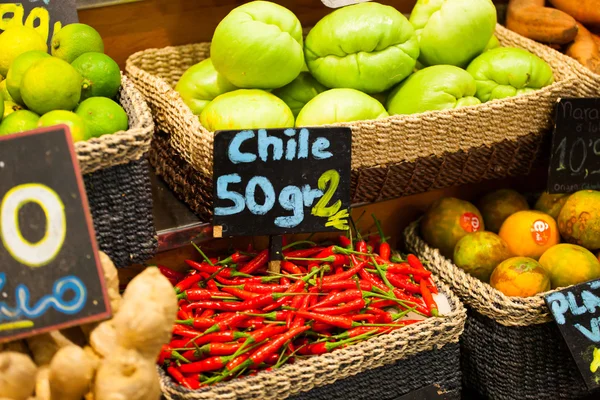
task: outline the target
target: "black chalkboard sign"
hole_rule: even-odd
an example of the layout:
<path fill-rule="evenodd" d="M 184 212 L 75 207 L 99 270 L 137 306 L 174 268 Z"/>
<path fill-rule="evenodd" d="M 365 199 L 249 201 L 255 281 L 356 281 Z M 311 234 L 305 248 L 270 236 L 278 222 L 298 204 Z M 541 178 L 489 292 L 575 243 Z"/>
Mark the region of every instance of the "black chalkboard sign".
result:
<path fill-rule="evenodd" d="M 8 28 L 12 26 L 27 26 L 36 29 L 46 40 L 50 47 L 53 34 L 58 31 L 64 26 L 69 24 L 78 22 L 78 17 L 76 7 L 75 0 L 24 0 L 17 2 L 13 0 L 0 0 L 0 33 Z"/>
<path fill-rule="evenodd" d="M 440 390 L 434 385 L 431 385 L 409 393 L 399 398 L 398 400 L 443 400 L 447 398 L 444 395 L 439 393 Z"/>
<path fill-rule="evenodd" d="M 294 233 L 347 230 L 350 198 L 351 129 L 340 128 L 268 129 L 217 132 L 215 137 L 213 174 L 214 188 L 214 213 L 213 220 L 215 236 L 274 235 Z"/>
<path fill-rule="evenodd" d="M 566 98 L 559 101 L 557 105 L 548 182 L 548 193 L 571 193 L 581 190 L 600 190 L 600 98 Z"/>
<path fill-rule="evenodd" d="M 572 286 L 563 290 L 555 292 L 545 296 L 545 300 L 559 329 L 571 352 L 588 388 L 593 389 L 600 387 L 600 279 Z"/>
<path fill-rule="evenodd" d="M 38 334 L 47 331 L 90 322 L 110 317 L 110 306 L 106 291 L 86 195 L 70 134 L 66 126 L 59 126 L 17 135 L 0 136 L 0 294 L 0 342 Z"/>

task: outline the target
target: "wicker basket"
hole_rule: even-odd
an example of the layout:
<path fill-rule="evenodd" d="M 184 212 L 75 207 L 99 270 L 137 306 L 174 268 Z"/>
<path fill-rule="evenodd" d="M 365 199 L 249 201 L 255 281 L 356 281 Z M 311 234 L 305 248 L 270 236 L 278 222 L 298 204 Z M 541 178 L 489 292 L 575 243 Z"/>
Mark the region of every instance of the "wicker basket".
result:
<path fill-rule="evenodd" d="M 353 131 L 352 188 L 352 203 L 373 202 L 448 186 L 519 174 L 527 174 L 539 157 L 546 134 L 552 126 L 551 115 L 557 98 L 576 95 L 576 77 L 572 68 L 566 61 L 568 57 L 516 34 L 498 25 L 495 33 L 503 45 L 524 48 L 543 58 L 552 66 L 556 80 L 554 84 L 537 91 L 517 97 L 490 102 L 476 106 L 404 116 L 394 116 L 383 119 L 340 124 L 335 125 L 351 127 Z M 162 154 L 151 157 L 152 163 L 169 184 L 175 181 L 183 183 L 172 188 L 183 199 L 192 197 L 196 199 L 191 208 L 202 217 L 209 218 L 211 213 L 212 184 L 211 179 L 213 134 L 204 129 L 173 88 L 181 76 L 188 68 L 209 56 L 210 43 L 146 50 L 132 55 L 127 62 L 126 71 L 146 98 L 153 112 L 158 129 L 167 133 L 168 137 L 155 145 L 154 152 Z M 190 166 L 183 173 L 173 161 L 173 157 Z"/>
<path fill-rule="evenodd" d="M 461 395 L 459 352 L 457 344 L 464 327 L 466 311 L 458 299 L 447 286 L 436 280 L 440 288 L 448 297 L 452 310 L 449 314 L 439 318 L 433 318 L 325 355 L 312 357 L 283 367 L 274 371 L 261 372 L 256 375 L 193 391 L 178 385 L 160 369 L 162 390 L 166 398 L 172 400 L 235 400 L 250 399 L 273 400 L 292 399 L 365 400 L 370 399 L 387 400 L 395 399 L 411 391 L 434 384 L 445 394 L 446 398 L 459 400 Z"/>
<path fill-rule="evenodd" d="M 157 244 L 152 211 L 152 198 L 147 157 L 154 128 L 151 113 L 142 96 L 128 79 L 123 75 L 119 101 L 128 114 L 130 129 L 75 144 L 80 168 L 83 175 L 99 248 L 111 257 L 116 266 L 123 267 L 148 260 L 154 256 Z"/>
<path fill-rule="evenodd" d="M 438 250 L 430 247 L 419 235 L 419 221 L 411 224 L 404 232 L 404 238 L 409 251 L 413 252 L 429 263 L 428 268 L 448 284 L 467 306 L 468 316 L 464 333 L 461 339 L 461 359 L 464 387 L 487 399 L 534 399 L 538 400 L 577 399 L 590 395 L 572 357 L 544 302 L 543 294 L 525 298 L 509 297 L 465 272 L 443 256 Z"/>

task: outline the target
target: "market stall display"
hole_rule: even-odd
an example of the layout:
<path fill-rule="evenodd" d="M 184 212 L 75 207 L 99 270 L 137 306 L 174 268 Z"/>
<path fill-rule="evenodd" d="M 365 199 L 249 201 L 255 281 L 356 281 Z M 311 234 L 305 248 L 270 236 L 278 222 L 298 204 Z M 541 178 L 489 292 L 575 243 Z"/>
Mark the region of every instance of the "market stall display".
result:
<path fill-rule="evenodd" d="M 484 223 L 464 224 L 466 220 L 472 221 L 481 217 L 473 211 L 473 204 L 456 199 L 444 199 L 433 206 L 423 219 L 413 223 L 405 232 L 405 240 L 408 248 L 428 263 L 432 271 L 451 286 L 468 308 L 468 319 L 461 339 L 463 375 L 465 386 L 486 398 L 506 398 L 529 397 L 538 399 L 577 398 L 587 395 L 588 391 L 544 301 L 544 297 L 558 289 L 600 278 L 600 262 L 597 255 L 600 245 L 595 240 L 599 232 L 595 227 L 598 191 L 585 190 L 569 195 L 554 195 L 542 194 L 535 203 L 536 210 L 523 210 L 528 203 L 514 208 L 512 214 L 504 215 L 498 235 L 485 231 Z M 482 200 L 490 212 L 490 198 L 504 198 L 493 203 L 498 211 L 507 210 L 509 204 L 523 201 L 514 191 L 503 191 L 486 195 Z M 591 351 L 581 356 L 591 363 L 593 357 Z M 491 361 L 497 366 L 493 369 L 485 368 Z M 552 212 L 553 216 L 542 211 Z M 505 373 L 497 374 L 498 369 Z"/>
<path fill-rule="evenodd" d="M 122 76 L 117 63 L 102 53 L 104 49 L 102 38 L 92 27 L 82 24 L 70 24 L 61 29 L 53 39 L 50 56 L 45 40 L 33 29 L 22 26 L 10 28 L 0 34 L 0 73 L 7 78 L 0 83 L 0 90 L 4 113 L 0 125 L 0 135 L 16 134 L 37 128 L 65 124 L 70 128 L 84 179 L 100 248 L 109 254 L 119 268 L 153 257 L 156 247 L 155 231 L 153 224 L 150 183 L 146 158 L 154 126 L 149 110 L 142 97 L 126 77 Z"/>
<path fill-rule="evenodd" d="M 354 203 L 370 202 L 457 184 L 528 173 L 538 158 L 538 152 L 551 125 L 551 116 L 556 98 L 576 95 L 576 78 L 566 56 L 513 33 L 498 25 L 494 32 L 501 46 L 520 49 L 519 54 L 532 54 L 530 61 L 538 73 L 529 87 L 527 79 L 520 80 L 514 90 L 499 81 L 495 92 L 518 96 L 467 107 L 455 107 L 474 104 L 472 85 L 465 76 L 448 85 L 451 95 L 442 93 L 435 102 L 424 102 L 410 111 L 437 110 L 419 114 L 386 116 L 383 107 L 375 107 L 379 101 L 368 97 L 372 94 L 383 101 L 384 95 L 375 91 L 394 86 L 396 73 L 388 75 L 388 64 L 412 66 L 417 54 L 418 34 L 397 11 L 372 2 L 336 10 L 309 31 L 304 44 L 307 69 L 321 86 L 344 86 L 346 91 L 334 95 L 336 88 L 318 94 L 323 88 L 310 83 L 297 84 L 303 89 L 302 102 L 308 101 L 305 113 L 299 112 L 300 124 L 325 123 L 351 127 L 353 131 L 353 174 L 352 199 Z M 212 188 L 211 180 L 213 132 L 201 123 L 204 110 L 194 100 L 203 102 L 234 94 L 220 94 L 236 84 L 222 84 L 230 72 L 222 63 L 231 62 L 231 69 L 239 64 L 237 57 L 264 47 L 264 43 L 253 46 L 251 38 L 242 37 L 232 28 L 226 32 L 236 40 L 223 51 L 229 58 L 225 57 L 193 85 L 189 76 L 199 63 L 209 59 L 209 52 L 224 46 L 221 41 L 143 51 L 130 57 L 126 70 L 149 103 L 161 133 L 157 134 L 150 157 L 158 172 L 181 198 L 202 218 L 210 219 Z M 482 51 L 491 40 L 493 32 L 483 26 L 490 25 L 492 4 L 484 1 L 471 26 L 463 20 L 464 30 L 458 29 L 452 38 L 470 43 L 476 25 L 486 32 L 486 44 L 474 46 L 475 51 Z M 360 79 L 361 83 L 372 87 L 355 86 L 354 56 L 345 54 L 319 58 L 328 48 L 310 48 L 313 41 L 320 46 L 340 47 L 343 42 L 350 50 L 363 51 L 360 68 L 373 68 L 368 79 Z M 371 54 L 377 43 L 370 39 L 374 32 L 385 32 L 389 24 L 393 24 L 394 45 L 382 42 L 378 53 Z M 356 32 L 344 30 L 359 16 L 365 15 L 366 21 Z M 246 10 L 256 7 L 256 14 L 270 8 L 263 1 L 245 4 Z M 331 63 L 336 76 L 324 76 L 319 69 L 322 63 Z M 516 66 L 513 62 L 502 65 L 505 69 L 500 78 L 503 82 Z M 431 20 L 422 30 L 428 38 L 437 32 Z M 246 107 L 237 110 L 241 119 L 233 127 L 245 124 Z M 264 42 L 275 41 L 271 52 L 277 53 L 276 40 L 265 35 Z M 293 21 L 293 28 L 298 29 L 292 15 L 272 5 Z M 257 81 L 253 90 L 272 89 Z M 327 98 L 327 108 L 316 104 L 323 95 Z M 231 26 L 227 18 L 237 18 L 234 12 L 221 22 L 225 27 Z M 441 36 L 437 42 L 431 40 L 431 46 L 446 46 Z M 418 84 L 410 95 L 428 91 Z M 396 109 L 395 99 L 388 99 L 388 114 L 392 105 Z M 276 121 L 290 128 L 291 120 Z M 416 19 L 425 2 L 414 10 Z M 318 33 L 332 30 L 331 38 Z M 344 112 L 335 113 L 338 101 Z M 358 89 L 368 92 L 359 94 L 347 91 Z M 273 65 L 263 65 L 265 71 L 273 70 Z M 294 48 L 298 47 L 301 39 L 296 37 Z M 355 118 L 376 118 L 356 122 Z M 457 101 L 465 92 L 467 100 Z M 271 62 L 267 58 L 251 62 Z M 219 38 L 225 28 L 218 28 Z M 293 102 L 293 107 L 297 109 L 302 106 Z M 179 79 L 186 74 L 185 84 Z M 430 14 L 422 11 L 426 20 Z M 482 86 L 486 77 L 480 77 Z"/>
<path fill-rule="evenodd" d="M 317 245 L 304 240 L 285 246 L 281 275 L 267 272 L 268 251 L 237 250 L 223 258 L 210 258 L 202 253 L 203 261 L 185 261 L 190 268 L 187 273 L 175 272 L 165 267 L 160 268 L 174 286 L 180 300 L 172 341 L 162 349 L 158 362 L 167 375 L 162 381 L 163 390 L 169 399 L 214 398 L 262 398 L 266 399 L 303 398 L 321 393 L 337 399 L 361 384 L 363 376 L 376 386 L 351 394 L 350 398 L 364 399 L 380 392 L 383 399 L 393 398 L 429 384 L 436 384 L 448 398 L 460 398 L 455 344 L 461 331 L 464 316 L 462 307 L 445 287 L 439 283 L 414 255 L 403 256 L 391 250 L 383 235 L 367 238 L 342 236 L 332 244 Z M 422 365 L 409 369 L 421 357 L 437 365 Z M 399 375 L 389 382 L 383 377 L 394 373 Z"/>
<path fill-rule="evenodd" d="M 148 400 L 161 398 L 159 379 L 154 363 L 162 345 L 169 341 L 176 314 L 177 300 L 167 279 L 163 277 L 157 268 L 148 268 L 131 281 L 122 297 L 119 293 L 119 282 L 114 264 L 104 253 L 100 254 L 113 312 L 113 318 L 98 324 L 86 325 L 31 337 L 24 340 L 0 345 L 0 397 L 12 400 L 80 400 L 84 398 L 107 399 L 119 398 Z M 143 308 L 147 309 L 142 315 L 138 311 Z"/>

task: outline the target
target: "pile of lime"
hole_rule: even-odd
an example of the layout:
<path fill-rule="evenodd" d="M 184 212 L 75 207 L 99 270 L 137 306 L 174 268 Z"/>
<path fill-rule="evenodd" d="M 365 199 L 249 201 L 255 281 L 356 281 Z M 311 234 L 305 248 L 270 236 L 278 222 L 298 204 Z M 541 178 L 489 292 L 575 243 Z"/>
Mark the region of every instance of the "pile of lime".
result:
<path fill-rule="evenodd" d="M 88 25 L 76 23 L 65 26 L 54 34 L 49 55 L 46 42 L 35 29 L 21 26 L 9 28 L 0 35 L 0 105 L 4 105 L 0 117 L 0 136 L 22 132 L 42 127 L 47 127 L 63 124 L 69 126 L 74 142 L 82 141 L 128 129 L 128 115 L 115 100 L 121 85 L 121 76 L 118 64 L 104 53 L 104 43 L 99 33 Z"/>

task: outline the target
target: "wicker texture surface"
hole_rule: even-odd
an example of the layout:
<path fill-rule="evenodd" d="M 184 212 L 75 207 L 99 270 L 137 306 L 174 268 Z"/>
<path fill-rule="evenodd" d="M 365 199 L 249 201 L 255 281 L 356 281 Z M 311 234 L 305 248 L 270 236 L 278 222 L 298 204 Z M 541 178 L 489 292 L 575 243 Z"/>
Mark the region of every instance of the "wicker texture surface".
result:
<path fill-rule="evenodd" d="M 74 144 L 82 174 L 88 174 L 101 169 L 128 163 L 139 159 L 148 152 L 154 128 L 154 124 L 150 110 L 141 94 L 127 77 L 122 76 L 122 86 L 119 93 L 118 101 L 128 114 L 129 120 L 129 130 L 115 133 L 111 135 L 107 135 Z"/>
<path fill-rule="evenodd" d="M 157 241 L 152 210 L 152 199 L 150 183 L 148 161 L 144 158 L 124 164 L 106 168 L 84 176 L 86 191 L 94 224 L 96 236 L 100 250 L 104 251 L 118 267 L 125 267 L 135 263 L 140 263 L 154 257 L 157 246 Z"/>
<path fill-rule="evenodd" d="M 443 392 L 444 399 L 451 400 L 459 400 L 461 396 L 460 352 L 458 343 L 450 343 L 439 349 L 428 350 L 408 357 L 396 363 L 364 371 L 356 375 L 288 397 L 288 400 L 389 400 L 396 399 L 409 392 L 434 384 Z M 163 385 L 172 385 L 171 380 L 162 369 L 159 369 Z M 184 395 L 171 394 L 170 399 L 183 400 L 190 398 Z M 238 398 L 233 395 L 227 399 L 233 400 Z M 304 381 L 299 384 L 304 385 Z"/>
<path fill-rule="evenodd" d="M 517 97 L 494 101 L 476 106 L 404 116 L 394 116 L 378 120 L 339 124 L 335 126 L 349 126 L 353 129 L 352 167 L 354 174 L 353 203 L 387 199 L 426 190 L 485 179 L 529 172 L 541 144 L 552 125 L 552 111 L 557 98 L 577 95 L 577 79 L 567 56 L 509 31 L 498 25 L 496 33 L 502 45 L 525 48 L 547 61 L 553 69 L 556 82 L 540 90 Z M 173 88 L 181 76 L 188 68 L 209 56 L 210 43 L 144 50 L 133 55 L 127 60 L 126 72 L 143 94 L 151 108 L 158 128 L 170 135 L 169 143 L 194 170 L 208 179 L 212 173 L 212 157 L 213 133 L 206 130 Z M 212 187 L 204 190 L 210 197 L 206 198 L 204 208 L 211 209 Z M 423 164 L 418 161 L 423 158 L 431 160 Z"/>
<path fill-rule="evenodd" d="M 554 322 L 527 326 L 504 326 L 470 309 L 469 311 L 464 333 L 461 338 L 461 360 L 464 385 L 484 398 L 495 400 L 541 400 L 576 399 L 584 397 L 589 394 L 572 357 Z"/>
<path fill-rule="evenodd" d="M 548 292 L 525 298 L 507 296 L 485 283 L 465 272 L 456 266 L 436 249 L 431 247 L 420 237 L 419 228 L 419 220 L 409 225 L 404 233 L 404 238 L 407 248 L 421 257 L 429 263 L 428 268 L 450 286 L 465 304 L 481 314 L 491 318 L 498 323 L 507 326 L 526 326 L 548 322 L 552 320 L 549 310 L 544 302 L 544 295 Z"/>
<path fill-rule="evenodd" d="M 365 371 L 392 364 L 418 354 L 436 349 L 440 349 L 449 344 L 458 342 L 464 326 L 466 311 L 456 296 L 450 292 L 448 287 L 436 280 L 440 288 L 448 297 L 453 311 L 442 318 L 432 318 L 387 334 L 379 336 L 329 354 L 312 357 L 292 364 L 288 364 L 274 371 L 263 371 L 254 376 L 234 380 L 198 390 L 192 391 L 173 383 L 171 379 L 163 374 L 161 385 L 164 395 L 170 400 L 189 400 L 193 399 L 210 400 L 258 399 L 265 400 L 280 400 L 315 388 L 324 386 Z"/>
<path fill-rule="evenodd" d="M 470 390 L 474 391 L 484 398 L 505 400 L 520 399 L 576 399 L 589 394 L 565 343 L 550 315 L 542 294 L 526 298 L 509 297 L 468 274 L 441 255 L 437 249 L 432 248 L 420 237 L 418 220 L 405 229 L 404 236 L 407 248 L 428 263 L 427 267 L 449 285 L 468 308 L 468 316 L 464 333 L 461 338 L 461 361 L 464 385 Z"/>

